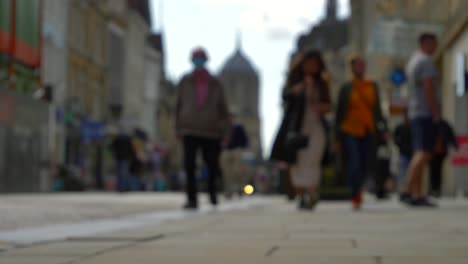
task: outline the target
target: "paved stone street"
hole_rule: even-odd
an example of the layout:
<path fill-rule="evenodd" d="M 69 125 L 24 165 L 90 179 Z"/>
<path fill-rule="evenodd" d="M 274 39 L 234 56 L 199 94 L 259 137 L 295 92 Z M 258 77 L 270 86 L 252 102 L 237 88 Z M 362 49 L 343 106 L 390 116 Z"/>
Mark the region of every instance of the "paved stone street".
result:
<path fill-rule="evenodd" d="M 77 235 L 60 240 L 24 245 L 8 249 L 0 254 L 0 263 L 68 264 L 75 263 L 85 264 L 170 263 L 328 263 L 411 264 L 425 263 L 464 264 L 468 263 L 468 200 L 446 200 L 441 202 L 441 208 L 437 210 L 411 210 L 402 206 L 395 201 L 380 203 L 369 200 L 363 211 L 356 213 L 351 211 L 347 203 L 334 202 L 321 203 L 314 213 L 297 212 L 294 206 L 277 197 L 254 197 L 244 200 L 222 205 L 217 211 L 205 207 L 200 213 L 184 213 L 182 217 L 177 217 L 162 210 L 144 219 L 160 219 L 152 224 L 140 218 L 132 218 L 142 225 L 91 234 Z"/>
<path fill-rule="evenodd" d="M 183 195 L 168 193 L 127 193 L 123 194 L 115 193 L 66 193 L 64 194 L 18 194 L 0 195 L 0 231 L 36 226 L 86 221 L 107 218 L 114 218 L 134 214 L 156 211 L 175 209 L 180 208 L 184 201 Z"/>

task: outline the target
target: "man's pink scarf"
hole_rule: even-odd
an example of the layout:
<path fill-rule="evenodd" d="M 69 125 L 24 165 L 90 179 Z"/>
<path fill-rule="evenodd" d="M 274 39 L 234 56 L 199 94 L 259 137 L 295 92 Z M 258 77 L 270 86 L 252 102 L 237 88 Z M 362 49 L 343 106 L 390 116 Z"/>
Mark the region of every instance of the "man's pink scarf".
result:
<path fill-rule="evenodd" d="M 201 70 L 195 70 L 193 76 L 195 83 L 196 94 L 197 104 L 199 108 L 203 108 L 205 106 L 208 96 L 208 88 L 210 77 L 209 73 L 205 70 Z"/>

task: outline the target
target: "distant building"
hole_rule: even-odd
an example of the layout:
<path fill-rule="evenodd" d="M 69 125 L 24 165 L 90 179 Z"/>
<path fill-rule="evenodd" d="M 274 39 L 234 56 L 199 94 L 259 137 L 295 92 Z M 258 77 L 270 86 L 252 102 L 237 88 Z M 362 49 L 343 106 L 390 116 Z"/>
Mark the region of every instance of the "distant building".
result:
<path fill-rule="evenodd" d="M 262 160 L 261 121 L 259 111 L 260 82 L 258 73 L 252 64 L 242 50 L 239 38 L 236 50 L 227 60 L 219 73 L 219 77 L 224 87 L 227 101 L 231 112 L 235 115 L 237 120 L 244 125 L 248 134 L 250 142 L 250 150 L 257 162 Z"/>
<path fill-rule="evenodd" d="M 177 86 L 172 82 L 168 80 L 164 80 L 164 83 L 161 87 L 157 110 L 158 134 L 158 143 L 161 147 L 169 152 L 162 167 L 162 171 L 166 177 L 170 177 L 174 175 L 178 175 L 183 168 L 183 164 L 182 163 L 183 159 L 179 141 L 178 141 L 175 128 L 176 112 L 175 110 L 177 94 Z"/>
<path fill-rule="evenodd" d="M 100 4 L 88 1 L 71 0 L 68 15 L 68 32 L 70 32 L 67 39 L 69 50 L 68 69 L 68 97 L 75 99 L 80 108 L 81 114 L 90 118 L 101 121 L 106 117 L 106 99 L 108 94 L 107 85 L 107 73 L 106 68 L 107 64 L 106 43 L 106 17 L 102 11 Z"/>
<path fill-rule="evenodd" d="M 143 111 L 139 126 L 147 132 L 151 141 L 157 140 L 159 136 L 158 120 L 157 119 L 158 105 L 160 98 L 160 92 L 162 85 L 164 85 L 163 65 L 162 54 L 162 34 L 151 34 L 147 37 L 147 41 L 145 49 L 145 78 L 144 83 L 143 106 Z"/>
<path fill-rule="evenodd" d="M 338 11 L 338 7 L 337 0 L 327 0 L 325 8 L 325 16 L 320 23 L 312 27 L 310 31 L 300 36 L 297 41 L 296 50 L 293 55 L 299 54 L 303 54 L 311 50 L 317 50 L 322 52 L 327 68 L 329 74 L 331 91 L 332 97 L 336 99 L 339 88 L 346 80 L 348 76 L 346 73 L 347 69 L 346 61 L 347 55 L 347 48 L 349 41 L 348 27 L 349 19 L 339 19 L 337 15 Z"/>
<path fill-rule="evenodd" d="M 67 38 L 68 52 L 67 83 L 69 89 L 65 100 L 67 131 L 67 163 L 78 166 L 87 181 L 92 171 L 101 171 L 97 166 L 102 163 L 98 154 L 105 143 L 103 136 L 108 129 L 114 132 L 117 126 L 122 125 L 129 131 L 137 129 L 143 130 L 153 143 L 158 136 L 157 108 L 159 93 L 164 80 L 161 35 L 153 34 L 151 30 L 151 16 L 149 0 L 82 1 L 70 0 L 70 7 L 68 13 L 68 34 Z M 111 161 L 107 158 L 104 165 L 105 169 L 112 167 Z M 109 153 L 105 153 L 104 157 L 110 157 Z"/>
<path fill-rule="evenodd" d="M 127 124 L 133 127 L 137 126 L 141 127 L 143 122 L 145 94 L 145 80 L 146 74 L 145 65 L 148 43 L 147 39 L 151 31 L 151 20 L 149 14 L 149 7 L 148 0 L 140 1 L 132 0 L 128 0 L 128 8 L 125 18 L 126 26 L 125 45 L 125 58 L 124 80 L 125 86 L 123 94 L 123 107 L 122 118 L 131 124 Z"/>
<path fill-rule="evenodd" d="M 49 121 L 49 148 L 52 162 L 57 163 L 64 163 L 65 135 L 65 129 L 63 121 L 66 93 L 67 95 L 67 78 L 68 55 L 67 36 L 68 15 L 69 0 L 60 1 L 48 0 L 43 0 L 43 11 L 42 38 L 42 65 L 41 69 L 42 83 L 50 87 L 52 93 L 52 97 Z"/>
<path fill-rule="evenodd" d="M 67 96 L 65 100 L 65 114 L 66 134 L 65 161 L 68 166 L 72 167 L 87 185 L 92 185 L 95 168 L 98 158 L 95 154 L 100 142 L 92 139 L 90 133 L 83 133 L 90 128 L 92 124 L 99 124 L 103 126 L 108 114 L 107 108 L 108 86 L 107 58 L 106 47 L 107 17 L 103 11 L 103 3 L 91 1 L 70 0 L 68 12 L 68 27 L 67 31 L 68 61 L 66 78 L 67 82 Z"/>

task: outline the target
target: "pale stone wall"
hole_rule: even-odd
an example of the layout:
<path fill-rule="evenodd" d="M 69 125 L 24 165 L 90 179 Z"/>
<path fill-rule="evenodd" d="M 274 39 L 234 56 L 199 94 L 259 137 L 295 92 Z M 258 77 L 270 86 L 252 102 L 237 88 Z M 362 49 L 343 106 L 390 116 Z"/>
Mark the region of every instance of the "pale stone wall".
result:
<path fill-rule="evenodd" d="M 66 95 L 66 88 L 67 60 L 68 50 L 66 44 L 67 24 L 68 0 L 59 1 L 49 0 L 45 0 L 43 3 L 44 12 L 43 29 L 42 73 L 42 83 L 53 86 L 53 100 L 49 115 L 49 148 L 53 162 L 60 163 L 64 161 L 64 139 L 65 134 L 64 127 L 57 123 L 55 117 L 55 109 L 59 109 L 63 114 L 64 103 Z"/>

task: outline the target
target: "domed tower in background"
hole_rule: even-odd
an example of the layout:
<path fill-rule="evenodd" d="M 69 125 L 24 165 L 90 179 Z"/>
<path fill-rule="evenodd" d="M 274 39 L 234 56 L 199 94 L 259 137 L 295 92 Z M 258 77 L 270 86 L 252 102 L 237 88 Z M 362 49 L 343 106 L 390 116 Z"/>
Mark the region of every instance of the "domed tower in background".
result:
<path fill-rule="evenodd" d="M 249 137 L 250 145 L 249 149 L 254 156 L 257 162 L 262 160 L 261 129 L 261 122 L 259 114 L 259 105 L 260 107 L 259 95 L 260 91 L 259 86 L 260 85 L 258 73 L 252 64 L 242 50 L 240 35 L 237 41 L 237 46 L 234 54 L 229 57 L 222 68 L 219 77 L 224 87 L 226 97 L 231 113 L 235 115 L 237 120 L 244 125 Z"/>

